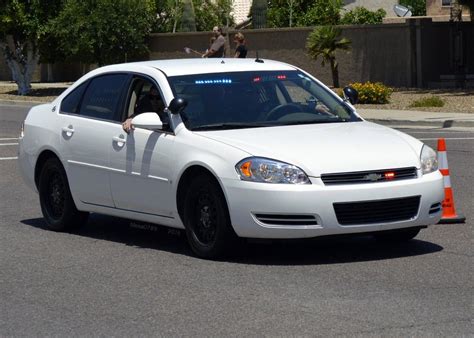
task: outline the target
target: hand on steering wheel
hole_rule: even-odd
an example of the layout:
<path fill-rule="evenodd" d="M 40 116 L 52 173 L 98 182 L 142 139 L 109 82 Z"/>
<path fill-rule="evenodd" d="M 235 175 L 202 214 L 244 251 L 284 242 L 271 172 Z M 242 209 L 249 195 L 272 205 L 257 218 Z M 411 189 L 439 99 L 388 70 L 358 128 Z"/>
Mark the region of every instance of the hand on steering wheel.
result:
<path fill-rule="evenodd" d="M 272 109 L 266 114 L 265 119 L 266 121 L 277 120 L 288 113 L 303 112 L 302 108 L 299 104 L 295 103 L 286 103 L 277 106 Z"/>

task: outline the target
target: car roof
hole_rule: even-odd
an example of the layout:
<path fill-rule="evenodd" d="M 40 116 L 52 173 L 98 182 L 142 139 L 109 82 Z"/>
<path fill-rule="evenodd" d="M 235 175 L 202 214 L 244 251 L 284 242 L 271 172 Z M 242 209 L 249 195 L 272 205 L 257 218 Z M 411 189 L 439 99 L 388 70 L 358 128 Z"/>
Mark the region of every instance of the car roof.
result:
<path fill-rule="evenodd" d="M 108 72 L 111 71 L 132 71 L 148 67 L 160 70 L 168 76 L 175 76 L 195 74 L 230 72 L 249 71 L 293 70 L 296 68 L 286 63 L 265 59 L 259 59 L 260 63 L 254 59 L 224 58 L 192 58 L 190 59 L 179 59 L 157 60 L 129 63 L 120 64 L 102 67 L 98 71 Z"/>

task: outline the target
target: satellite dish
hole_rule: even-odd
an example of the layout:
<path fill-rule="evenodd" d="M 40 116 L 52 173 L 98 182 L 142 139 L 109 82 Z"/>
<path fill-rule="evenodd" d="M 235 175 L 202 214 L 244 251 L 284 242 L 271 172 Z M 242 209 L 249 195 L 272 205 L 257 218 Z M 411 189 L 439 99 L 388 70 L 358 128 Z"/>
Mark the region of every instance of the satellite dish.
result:
<path fill-rule="evenodd" d="M 398 5 L 394 5 L 393 9 L 397 16 L 400 17 L 411 17 L 412 15 L 412 13 L 410 9 L 404 6 L 400 5 L 396 4 Z"/>

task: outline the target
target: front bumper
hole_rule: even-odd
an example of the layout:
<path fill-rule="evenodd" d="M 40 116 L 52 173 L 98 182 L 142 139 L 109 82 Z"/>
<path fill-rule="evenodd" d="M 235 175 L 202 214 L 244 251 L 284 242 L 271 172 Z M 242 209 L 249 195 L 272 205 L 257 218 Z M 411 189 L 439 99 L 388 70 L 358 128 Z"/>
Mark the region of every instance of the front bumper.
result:
<path fill-rule="evenodd" d="M 444 198 L 443 178 L 441 172 L 437 171 L 423 176 L 419 173 L 418 178 L 398 181 L 347 185 L 325 186 L 320 178 L 311 178 L 312 185 L 295 185 L 258 183 L 243 181 L 236 179 L 226 179 L 222 181 L 229 208 L 230 219 L 237 236 L 251 238 L 306 238 L 326 235 L 368 232 L 429 225 L 436 224 L 441 216 L 441 210 L 430 215 L 430 209 L 434 204 L 442 202 Z M 332 203 L 345 202 L 373 201 L 408 197 L 410 196 L 420 196 L 420 203 L 416 216 L 407 220 L 383 223 L 344 225 L 339 224 Z M 308 225 L 268 224 L 263 223 L 256 218 L 258 214 L 293 215 L 304 215 L 313 216 L 317 224 Z"/>

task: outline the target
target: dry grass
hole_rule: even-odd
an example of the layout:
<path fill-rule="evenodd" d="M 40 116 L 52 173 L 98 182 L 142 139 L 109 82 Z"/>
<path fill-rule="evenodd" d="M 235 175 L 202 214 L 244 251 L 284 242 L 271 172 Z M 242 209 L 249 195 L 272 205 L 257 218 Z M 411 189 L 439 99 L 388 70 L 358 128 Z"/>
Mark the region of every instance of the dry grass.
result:
<path fill-rule="evenodd" d="M 16 84 L 9 82 L 2 82 L 0 85 L 0 100 L 22 101 L 43 102 L 50 102 L 63 92 L 71 83 L 51 83 L 46 84 L 38 83 L 32 83 L 32 89 L 28 95 L 23 96 L 17 95 L 17 88 Z"/>
<path fill-rule="evenodd" d="M 454 89 L 395 89 L 390 98 L 390 103 L 381 105 L 357 105 L 357 107 L 371 109 L 385 109 L 408 110 L 426 111 L 435 112 L 449 112 L 470 113 L 474 113 L 474 89 L 466 89 L 462 90 Z M 435 96 L 436 96 L 444 101 L 444 107 L 412 107 L 411 105 L 416 101 L 429 98 Z"/>

